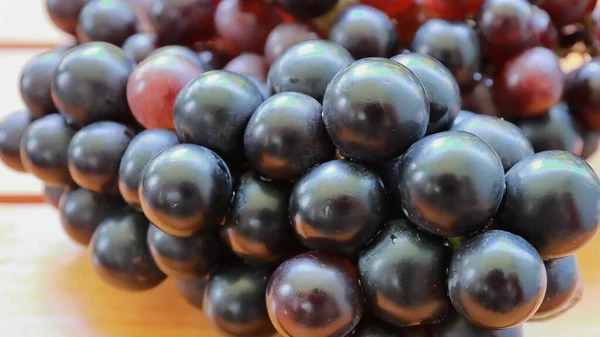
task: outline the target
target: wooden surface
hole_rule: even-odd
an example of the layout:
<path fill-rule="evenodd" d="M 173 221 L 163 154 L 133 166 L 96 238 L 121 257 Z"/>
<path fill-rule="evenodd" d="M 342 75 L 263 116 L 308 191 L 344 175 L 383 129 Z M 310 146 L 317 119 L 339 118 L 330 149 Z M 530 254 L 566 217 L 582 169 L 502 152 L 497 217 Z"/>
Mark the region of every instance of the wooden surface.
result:
<path fill-rule="evenodd" d="M 71 242 L 62 231 L 56 211 L 49 206 L 29 205 L 0 205 L 0 336 L 15 337 L 193 337 L 212 337 L 217 335 L 209 329 L 200 312 L 189 305 L 179 296 L 173 280 L 168 280 L 157 288 L 143 293 L 125 293 L 106 286 L 93 272 L 87 250 Z M 579 254 L 586 291 L 584 300 L 573 310 L 552 322 L 529 324 L 525 327 L 528 337 L 600 337 L 600 307 L 596 304 L 600 299 L 600 238 Z M 0 41 L 7 41 L 14 46 L 24 43 L 59 43 L 69 39 L 51 26 L 43 11 L 42 0 L 1 0 L 0 5 Z M 0 89 L 3 109 L 0 116 L 22 107 L 17 88 L 19 69 L 32 56 L 42 50 L 14 50 L 0 50 Z M 26 195 L 40 194 L 42 186 L 38 181 L 26 175 L 12 172 L 0 164 L 0 194 L 14 193 Z M 600 157 L 592 160 L 596 171 L 600 171 Z"/>

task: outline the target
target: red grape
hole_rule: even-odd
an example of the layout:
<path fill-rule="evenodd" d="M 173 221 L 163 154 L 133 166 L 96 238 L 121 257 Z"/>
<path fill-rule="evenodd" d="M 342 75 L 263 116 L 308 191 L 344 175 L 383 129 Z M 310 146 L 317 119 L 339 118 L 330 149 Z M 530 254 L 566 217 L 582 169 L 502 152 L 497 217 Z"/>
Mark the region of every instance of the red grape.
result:
<path fill-rule="evenodd" d="M 600 131 L 600 60 L 595 59 L 591 62 L 586 64 L 580 68 L 573 71 L 566 76 L 565 98 L 574 114 L 579 118 L 586 128 L 597 131 Z"/>
<path fill-rule="evenodd" d="M 404 11 L 394 16 L 395 20 L 399 39 L 402 45 L 410 45 L 418 29 L 429 19 L 429 15 L 424 6 L 423 5 L 423 0 L 412 0 L 410 6 Z"/>
<path fill-rule="evenodd" d="M 242 51 L 260 53 L 264 52 L 264 45 L 271 30 L 281 21 L 280 17 L 275 9 L 269 6 L 262 0 L 223 0 L 217 7 L 214 18 L 217 31 L 220 36 Z"/>
<path fill-rule="evenodd" d="M 558 46 L 558 32 L 556 28 L 553 24 L 549 15 L 546 11 L 537 7 L 533 7 L 533 27 L 535 35 L 535 41 L 531 41 L 536 45 L 540 45 L 547 48 L 552 49 Z"/>
<path fill-rule="evenodd" d="M 160 44 L 178 44 L 201 40 L 212 37 L 214 33 L 214 22 L 212 18 L 216 8 L 217 0 L 154 0 L 149 12 L 149 16 Z"/>
<path fill-rule="evenodd" d="M 265 82 L 267 74 L 268 68 L 263 57 L 259 55 L 250 53 L 243 53 L 226 64 L 223 69 L 229 71 L 247 76 L 252 76 L 260 79 Z"/>
<path fill-rule="evenodd" d="M 425 6 L 437 16 L 446 19 L 456 19 L 461 20 L 470 15 L 476 14 L 479 10 L 484 0 L 454 0 L 450 1 L 446 0 L 425 0 Z"/>
<path fill-rule="evenodd" d="M 524 52 L 507 62 L 498 80 L 497 101 L 505 105 L 508 110 L 520 117 L 533 117 L 546 114 L 549 109 L 560 101 L 564 87 L 564 76 L 561 70 L 558 57 L 550 50 L 542 47 L 535 47 Z"/>
<path fill-rule="evenodd" d="M 264 51 L 265 59 L 268 64 L 272 64 L 278 56 L 290 47 L 300 42 L 308 40 L 317 39 L 318 37 L 316 33 L 307 25 L 300 23 L 282 23 L 273 29 L 269 35 L 266 42 Z"/>
<path fill-rule="evenodd" d="M 158 54 L 150 57 L 138 65 L 130 77 L 127 86 L 127 99 L 133 114 L 140 124 L 149 129 L 158 128 L 174 129 L 173 120 L 173 106 L 176 96 L 183 87 L 202 73 L 202 69 L 196 64 L 182 57 L 171 55 Z"/>
<path fill-rule="evenodd" d="M 590 1 L 586 10 L 586 14 L 592 13 L 597 6 L 597 1 L 595 0 L 591 0 L 593 1 Z"/>
<path fill-rule="evenodd" d="M 538 6 L 547 11 L 556 26 L 561 27 L 574 23 L 582 21 L 584 16 L 588 10 L 589 7 L 596 3 L 596 0 L 545 0 Z"/>
<path fill-rule="evenodd" d="M 282 9 L 296 18 L 302 20 L 306 20 L 314 18 L 322 15 L 327 13 L 333 9 L 337 4 L 339 0 L 275 0 L 275 3 Z"/>
<path fill-rule="evenodd" d="M 55 25 L 57 27 L 63 31 L 72 35 L 75 35 L 78 22 L 79 15 L 84 6 L 92 0 L 46 0 L 46 9 L 50 18 Z"/>
<path fill-rule="evenodd" d="M 389 15 L 394 15 L 402 12 L 410 8 L 414 0 L 361 0 L 361 3 L 378 9 L 384 12 Z"/>

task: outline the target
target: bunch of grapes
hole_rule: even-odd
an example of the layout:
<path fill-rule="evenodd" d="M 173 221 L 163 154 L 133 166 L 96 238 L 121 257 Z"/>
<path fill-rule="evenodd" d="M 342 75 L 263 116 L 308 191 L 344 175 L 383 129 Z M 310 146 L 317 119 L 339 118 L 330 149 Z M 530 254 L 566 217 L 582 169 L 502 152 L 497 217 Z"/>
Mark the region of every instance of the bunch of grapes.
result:
<path fill-rule="evenodd" d="M 47 11 L 57 27 L 76 37 L 76 45 L 56 48 L 33 58 L 23 69 L 19 90 L 28 109 L 11 115 L 0 124 L 0 157 L 8 167 L 32 174 L 46 184 L 47 196 L 58 207 L 63 228 L 72 239 L 90 248 L 95 270 L 110 286 L 129 291 L 149 290 L 168 277 L 176 278 L 182 295 L 202 312 L 217 331 L 230 336 L 263 336 L 276 332 L 289 337 L 357 337 L 416 336 L 439 337 L 522 336 L 525 321 L 550 319 L 570 309 L 583 294 L 575 253 L 591 241 L 600 228 L 600 180 L 585 160 L 596 151 L 600 133 L 600 60 L 593 58 L 599 49 L 600 15 L 593 0 L 150 0 L 47 0 Z M 561 66 L 561 57 L 573 52 L 584 55 L 585 64 L 567 73 Z"/>

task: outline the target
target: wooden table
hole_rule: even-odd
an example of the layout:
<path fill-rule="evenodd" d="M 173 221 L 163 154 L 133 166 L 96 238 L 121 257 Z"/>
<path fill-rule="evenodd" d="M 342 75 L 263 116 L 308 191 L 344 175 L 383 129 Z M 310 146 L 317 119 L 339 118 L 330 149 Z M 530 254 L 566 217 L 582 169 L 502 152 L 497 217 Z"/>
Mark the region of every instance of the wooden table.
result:
<path fill-rule="evenodd" d="M 3 204 L 0 208 L 0 336 L 15 337 L 192 337 L 212 337 L 217 335 L 208 328 L 201 312 L 189 305 L 179 296 L 173 280 L 168 280 L 157 288 L 147 292 L 134 294 L 118 291 L 104 284 L 94 273 L 87 250 L 69 240 L 62 231 L 56 211 L 49 206 Z M 0 111 L 0 118 L 7 113 L 22 107 L 16 85 L 20 68 L 33 55 L 42 50 L 17 48 L 22 45 L 41 43 L 58 43 L 68 39 L 51 26 L 42 9 L 43 0 L 2 0 L 0 4 L 0 40 L 12 45 L 12 50 L 0 50 L 0 89 L 4 111 Z M 575 309 L 552 322 L 541 324 L 528 324 L 526 328 L 528 337 L 600 337 L 600 307 L 596 304 L 600 299 L 600 238 L 579 254 L 586 291 L 585 297 Z M 39 195 L 42 187 L 38 181 L 26 175 L 15 173 L 0 165 L 0 194 Z M 600 157 L 591 161 L 598 172 L 600 168 Z"/>

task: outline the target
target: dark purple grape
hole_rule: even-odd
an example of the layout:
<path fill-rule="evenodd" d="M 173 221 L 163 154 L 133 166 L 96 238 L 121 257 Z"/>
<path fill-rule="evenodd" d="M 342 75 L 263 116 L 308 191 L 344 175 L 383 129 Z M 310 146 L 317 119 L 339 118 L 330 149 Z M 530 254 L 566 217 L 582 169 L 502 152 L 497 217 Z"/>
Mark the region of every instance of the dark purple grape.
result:
<path fill-rule="evenodd" d="M 121 214 L 106 218 L 99 226 L 95 232 L 90 243 L 91 247 L 93 267 L 101 278 L 108 284 L 119 289 L 127 291 L 143 291 L 156 287 L 167 277 L 160 270 L 153 260 L 146 241 L 149 222 L 143 215 L 134 211 L 125 211 Z"/>
<path fill-rule="evenodd" d="M 150 21 L 157 35 L 158 41 L 161 45 L 178 44 L 183 44 L 212 37 L 215 31 L 213 18 L 218 0 L 153 0 L 149 12 Z"/>
<path fill-rule="evenodd" d="M 67 235 L 76 242 L 82 245 L 87 246 L 90 242 L 94 233 L 100 224 L 106 219 L 121 214 L 126 206 L 120 198 L 113 196 L 101 194 L 82 188 L 76 188 L 65 192 L 61 199 L 59 208 L 60 214 L 61 224 Z"/>
<path fill-rule="evenodd" d="M 125 1 L 119 0 L 103 0 L 101 1 L 92 1 L 85 6 L 80 13 L 78 22 L 77 33 L 78 42 L 83 43 L 95 41 L 103 41 L 120 47 L 128 38 L 136 33 L 141 24 L 134 7 Z"/>
<path fill-rule="evenodd" d="M 196 308 L 201 310 L 203 306 L 204 291 L 208 282 L 208 276 L 200 278 L 187 280 L 177 280 L 176 282 L 179 292 L 187 303 L 188 303 Z"/>
<path fill-rule="evenodd" d="M 432 327 L 430 337 L 524 337 L 524 330 L 522 325 L 507 329 L 501 329 L 499 330 L 481 327 L 470 322 L 465 318 L 455 313 L 454 313 L 442 322 Z"/>
<path fill-rule="evenodd" d="M 363 315 L 363 298 L 359 282 L 359 276 L 355 266 L 342 256 L 329 253 L 316 251 L 297 256 L 281 264 L 271 277 L 269 281 L 266 299 L 269 316 L 271 321 L 279 333 L 286 337 L 303 336 L 325 337 L 332 336 L 346 336 L 357 326 Z"/>
<path fill-rule="evenodd" d="M 561 151 L 547 151 L 530 156 L 513 167 L 506 175 L 506 196 L 496 219 L 502 228 L 525 238 L 538 250 L 544 259 L 554 259 L 571 255 L 590 242 L 595 236 L 600 228 L 600 214 L 597 206 L 600 201 L 600 181 L 590 166 L 583 160 L 567 152 Z"/>
<path fill-rule="evenodd" d="M 426 134 L 430 134 L 439 132 L 449 130 L 453 123 L 461 107 L 461 99 L 459 87 L 455 79 L 448 69 L 438 61 L 430 56 L 413 53 L 405 53 L 393 57 L 392 60 L 404 65 L 414 73 L 421 80 L 426 92 L 430 107 L 430 119 Z"/>
<path fill-rule="evenodd" d="M 69 192 L 69 187 L 65 186 L 44 186 L 44 200 L 55 208 L 59 208 L 60 201 L 62 196 L 67 193 Z"/>
<path fill-rule="evenodd" d="M 264 100 L 265 100 L 272 96 L 271 90 L 269 84 L 261 79 L 253 76 L 245 76 L 250 80 L 258 87 L 260 92 L 261 92 L 263 99 Z"/>
<path fill-rule="evenodd" d="M 228 57 L 222 54 L 208 50 L 198 52 L 198 57 L 203 64 L 206 71 L 223 69 L 222 68 L 230 61 Z"/>
<path fill-rule="evenodd" d="M 386 197 L 384 187 L 380 179 L 376 174 L 359 164 L 349 161 L 335 160 L 320 165 L 308 172 L 297 182 L 292 191 L 289 204 L 289 216 L 292 223 L 303 244 L 312 249 L 320 249 L 329 251 L 348 252 L 358 249 L 365 245 L 381 227 L 386 217 Z"/>
<path fill-rule="evenodd" d="M 23 134 L 20 149 L 20 156 L 24 167 L 27 172 L 31 173 L 47 185 L 54 186 L 61 186 L 75 184 L 68 170 L 68 150 L 69 144 L 75 132 L 60 114 L 51 114 L 35 121 L 27 128 Z"/>
<path fill-rule="evenodd" d="M 165 233 L 151 224 L 148 231 L 148 244 L 154 260 L 159 267 L 166 275 L 179 279 L 194 279 L 205 276 L 216 266 L 217 262 L 221 255 L 222 244 L 217 234 L 211 231 L 202 232 L 190 237 L 176 237 Z"/>
<path fill-rule="evenodd" d="M 68 157 L 69 171 L 74 181 L 80 186 L 95 192 L 100 193 L 119 194 L 118 188 L 119 168 L 122 157 L 135 134 L 133 130 L 124 125 L 114 122 L 96 122 L 87 126 L 78 131 L 73 137 L 68 148 Z"/>
<path fill-rule="evenodd" d="M 534 154 L 534 147 L 516 125 L 497 117 L 481 115 L 474 115 L 465 119 L 459 124 L 452 128 L 453 131 L 462 131 L 470 133 L 486 141 L 494 150 L 500 159 L 502 163 L 505 173 L 516 164 L 525 158 Z"/>
<path fill-rule="evenodd" d="M 453 128 L 459 124 L 464 120 L 469 117 L 477 115 L 477 114 L 467 110 L 460 110 L 457 115 L 453 123 L 452 128 Z"/>
<path fill-rule="evenodd" d="M 568 151 L 578 156 L 582 154 L 584 143 L 583 137 L 578 129 L 579 128 L 574 118 L 570 115 L 568 106 L 564 103 L 560 103 L 550 109 L 547 115 L 537 119 L 526 120 L 522 120 L 517 123 L 523 134 L 528 138 L 536 152 L 540 152 L 554 150 Z"/>
<path fill-rule="evenodd" d="M 574 23 L 579 22 L 583 19 L 589 8 L 593 6 L 596 2 L 596 0 L 572 0 L 566 2 L 562 0 L 544 0 L 538 5 L 549 13 L 555 25 L 562 27 Z"/>
<path fill-rule="evenodd" d="M 600 59 L 596 59 L 573 71 L 566 76 L 566 80 L 564 97 L 570 108 L 572 113 L 580 120 L 585 128 L 596 131 L 600 131 Z"/>
<path fill-rule="evenodd" d="M 204 64 L 199 57 L 194 51 L 189 48 L 183 46 L 175 45 L 173 46 L 167 46 L 159 48 L 151 52 L 147 57 L 153 57 L 159 55 L 174 56 L 181 57 L 189 61 L 199 67 L 203 69 Z"/>
<path fill-rule="evenodd" d="M 26 169 L 21 152 L 21 143 L 26 131 L 33 121 L 30 111 L 25 110 L 23 111 L 15 112 L 8 115 L 0 121 L 0 160 L 8 167 L 13 170 L 21 172 L 26 172 Z M 39 144 L 35 144 L 36 149 Z"/>
<path fill-rule="evenodd" d="M 505 188 L 503 164 L 497 154 L 487 142 L 472 134 L 458 131 L 449 131 L 429 136 L 416 143 L 404 154 L 398 167 L 398 183 L 395 187 L 400 196 L 397 207 L 401 206 L 409 220 L 424 230 L 434 234 L 449 237 L 464 236 L 483 229 L 496 212 L 502 200 Z"/>
<path fill-rule="evenodd" d="M 93 0 L 46 0 L 46 9 L 50 18 L 55 25 L 57 27 L 63 31 L 72 35 L 76 35 L 76 29 L 80 12 L 84 6 Z"/>
<path fill-rule="evenodd" d="M 268 70 L 268 66 L 263 56 L 257 54 L 251 53 L 243 53 L 233 59 L 224 66 L 223 69 L 232 72 L 250 77 L 255 77 L 263 81 L 265 81 L 267 77 Z"/>
<path fill-rule="evenodd" d="M 241 177 L 239 185 L 235 193 L 235 197 L 223 231 L 226 240 L 234 253 L 243 259 L 251 263 L 262 264 L 277 264 L 301 251 L 297 238 L 288 218 L 288 203 L 290 191 L 287 186 L 262 180 L 253 172 L 249 172 Z"/>
<path fill-rule="evenodd" d="M 252 115 L 263 100 L 263 96 L 259 89 L 252 81 L 241 75 L 221 70 L 217 70 L 204 73 L 184 87 L 177 96 L 174 107 L 174 124 L 181 142 L 201 145 L 221 154 L 231 153 L 243 147 L 244 131 Z"/>
<path fill-rule="evenodd" d="M 122 48 L 126 55 L 137 63 L 139 63 L 146 59 L 156 48 L 156 42 L 157 38 L 155 34 L 151 33 L 138 33 L 131 36 L 123 43 Z"/>
<path fill-rule="evenodd" d="M 20 79 L 20 94 L 23 101 L 30 111 L 33 118 L 39 118 L 49 114 L 58 112 L 56 107 L 52 99 L 51 86 L 56 68 L 57 68 L 61 58 L 66 51 L 65 48 L 56 48 L 54 50 L 36 55 L 31 59 L 28 62 L 23 68 Z"/>
<path fill-rule="evenodd" d="M 304 94 L 292 92 L 285 92 L 271 97 L 258 107 L 247 125 L 244 136 L 244 149 L 247 158 L 258 171 L 274 179 L 287 180 L 297 180 L 302 174 L 318 164 L 333 158 L 334 154 L 334 148 L 328 137 L 321 118 L 322 106 L 313 98 Z"/>
<path fill-rule="evenodd" d="M 270 33 L 267 39 L 264 52 L 265 60 L 268 64 L 273 64 L 277 58 L 289 48 L 299 43 L 304 41 L 318 39 L 317 33 L 308 25 L 301 23 L 291 22 L 289 23 L 282 23 L 275 27 Z"/>
<path fill-rule="evenodd" d="M 229 208 L 232 197 L 232 179 L 230 171 L 225 163 L 220 157 L 210 150 L 200 146 L 191 144 L 182 144 L 173 146 L 161 152 L 150 160 L 143 172 L 139 189 L 141 205 L 145 214 L 153 224 L 166 233 L 175 236 L 190 236 L 199 231 L 218 225 L 226 214 Z"/>
<path fill-rule="evenodd" d="M 362 5 L 350 7 L 339 16 L 329 32 L 329 40 L 339 44 L 346 49 L 356 60 L 371 57 L 390 57 L 398 53 L 399 45 L 399 40 L 395 26 L 391 19 L 383 12 L 373 7 Z"/>
<path fill-rule="evenodd" d="M 579 265 L 576 256 L 570 256 L 554 260 L 544 261 L 547 275 L 547 288 L 544 299 L 540 307 L 533 318 L 542 318 L 548 316 L 553 315 L 562 310 L 571 302 L 576 295 L 578 290 L 582 283 L 579 272 Z"/>
<path fill-rule="evenodd" d="M 589 131 L 584 133 L 584 144 L 581 156 L 582 158 L 587 159 L 593 156 L 596 152 L 598 148 L 600 141 L 600 132 Z"/>
<path fill-rule="evenodd" d="M 143 170 L 150 160 L 161 151 L 179 143 L 177 136 L 174 132 L 164 129 L 153 129 L 141 132 L 132 139 L 122 157 L 119 166 L 119 176 L 118 187 L 121 195 L 125 201 L 138 210 L 141 209 L 139 196 L 138 192 Z"/>
<path fill-rule="evenodd" d="M 339 0 L 275 0 L 275 3 L 285 11 L 294 17 L 301 20 L 306 20 L 318 17 L 327 13 L 334 8 L 337 4 Z"/>
<path fill-rule="evenodd" d="M 105 42 L 90 42 L 73 48 L 63 56 L 56 70 L 52 84 L 52 98 L 57 107 L 69 123 L 81 127 L 97 121 L 112 120 L 127 123 L 133 123 L 133 118 L 127 102 L 126 91 L 127 81 L 135 66 L 134 61 L 127 57 L 121 49 Z"/>
<path fill-rule="evenodd" d="M 232 265 L 220 268 L 211 275 L 206 286 L 203 301 L 203 312 L 208 320 L 215 329 L 229 336 L 269 336 L 273 334 L 273 328 L 269 320 L 265 300 L 265 293 L 269 277 L 269 272 L 265 269 L 241 265 L 241 266 Z"/>
<path fill-rule="evenodd" d="M 438 19 L 432 19 L 421 26 L 417 32 L 412 43 L 411 50 L 417 53 L 424 54 L 431 56 L 439 61 L 451 71 L 461 86 L 468 86 L 472 84 L 474 74 L 479 72 L 481 63 L 481 51 L 480 42 L 477 34 L 473 28 L 462 22 L 451 22 Z"/>
<path fill-rule="evenodd" d="M 390 326 L 384 322 L 377 320 L 363 318 L 358 326 L 353 333 L 352 333 L 347 337 L 431 337 L 426 327 L 427 326 L 417 326 L 398 328 L 399 327 Z"/>
<path fill-rule="evenodd" d="M 324 40 L 312 40 L 301 42 L 287 49 L 272 65 L 269 71 L 268 78 L 268 82 L 273 92 L 278 93 L 292 91 L 306 94 L 321 102 L 325 93 L 327 86 L 337 73 L 353 62 L 352 56 L 342 47 L 334 43 Z"/>
<path fill-rule="evenodd" d="M 504 329 L 517 326 L 525 322 L 535 314 L 543 300 L 547 285 L 546 273 L 543 261 L 533 246 L 519 236 L 499 230 L 491 230 L 472 237 L 463 243 L 455 252 L 448 270 L 448 293 L 455 309 L 463 316 L 473 323 L 480 326 L 495 329 Z"/>
<path fill-rule="evenodd" d="M 370 58 L 354 62 L 336 75 L 327 88 L 323 103 L 323 120 L 331 138 L 342 155 L 354 159 L 375 162 L 391 158 L 400 155 L 425 134 L 429 120 L 429 106 L 426 92 L 417 76 L 404 66 L 388 59 Z"/>
<path fill-rule="evenodd" d="M 370 313 L 384 320 L 397 326 L 411 326 L 438 322 L 443 317 L 450 306 L 446 293 L 446 271 L 452 255 L 452 250 L 446 240 L 421 231 L 404 219 L 389 221 L 384 228 L 375 238 L 361 253 L 358 261 L 358 265 L 362 286 Z"/>

